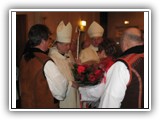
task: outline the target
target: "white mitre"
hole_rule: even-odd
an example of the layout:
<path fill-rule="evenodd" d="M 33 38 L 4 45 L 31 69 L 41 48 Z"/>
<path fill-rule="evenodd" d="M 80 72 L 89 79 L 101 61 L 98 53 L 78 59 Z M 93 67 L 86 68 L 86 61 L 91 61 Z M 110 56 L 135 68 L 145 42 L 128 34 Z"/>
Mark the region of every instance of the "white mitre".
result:
<path fill-rule="evenodd" d="M 72 26 L 70 22 L 65 26 L 65 25 L 63 21 L 61 21 L 58 26 L 56 32 L 57 36 L 56 41 L 57 41 L 65 43 L 70 43 L 71 42 L 72 32 Z"/>
<path fill-rule="evenodd" d="M 104 31 L 103 27 L 98 24 L 97 22 L 93 21 L 89 28 L 88 29 L 88 34 L 90 38 L 97 37 L 102 37 L 104 32 Z"/>

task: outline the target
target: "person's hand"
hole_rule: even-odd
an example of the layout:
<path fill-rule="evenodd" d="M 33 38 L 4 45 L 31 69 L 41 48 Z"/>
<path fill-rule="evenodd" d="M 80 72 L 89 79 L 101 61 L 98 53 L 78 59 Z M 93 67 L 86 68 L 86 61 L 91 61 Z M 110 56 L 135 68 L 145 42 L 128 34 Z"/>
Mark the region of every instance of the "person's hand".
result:
<path fill-rule="evenodd" d="M 75 82 L 77 81 L 72 81 L 72 87 L 76 88 L 77 90 L 79 87 L 79 85 Z"/>

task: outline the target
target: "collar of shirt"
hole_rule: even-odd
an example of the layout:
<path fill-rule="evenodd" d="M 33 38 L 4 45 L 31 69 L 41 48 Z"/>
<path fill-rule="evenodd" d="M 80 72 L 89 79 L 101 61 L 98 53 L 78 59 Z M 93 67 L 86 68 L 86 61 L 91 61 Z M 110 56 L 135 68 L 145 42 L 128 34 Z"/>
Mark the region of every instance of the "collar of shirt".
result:
<path fill-rule="evenodd" d="M 136 46 L 129 49 L 122 53 L 120 56 L 124 56 L 129 54 L 136 53 L 137 54 L 144 53 L 144 45 L 138 45 L 140 46 Z"/>
<path fill-rule="evenodd" d="M 65 59 L 69 58 L 67 54 L 63 54 L 59 53 L 57 48 L 55 46 L 52 50 L 52 55 L 53 53 L 55 57 L 56 55 L 56 57 L 61 59 Z"/>

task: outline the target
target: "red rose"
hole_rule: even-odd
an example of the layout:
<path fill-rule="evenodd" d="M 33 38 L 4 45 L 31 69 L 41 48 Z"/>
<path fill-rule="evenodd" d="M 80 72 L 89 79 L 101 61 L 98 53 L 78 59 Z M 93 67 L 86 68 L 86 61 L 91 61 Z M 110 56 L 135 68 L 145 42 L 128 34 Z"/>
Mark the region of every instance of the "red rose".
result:
<path fill-rule="evenodd" d="M 91 83 L 95 82 L 96 79 L 94 75 L 92 74 L 89 75 L 89 80 Z"/>
<path fill-rule="evenodd" d="M 102 72 L 101 70 L 96 70 L 94 74 L 97 76 L 100 76 Z"/>
<path fill-rule="evenodd" d="M 85 71 L 85 67 L 81 65 L 79 66 L 78 66 L 77 70 L 79 74 L 83 73 Z"/>

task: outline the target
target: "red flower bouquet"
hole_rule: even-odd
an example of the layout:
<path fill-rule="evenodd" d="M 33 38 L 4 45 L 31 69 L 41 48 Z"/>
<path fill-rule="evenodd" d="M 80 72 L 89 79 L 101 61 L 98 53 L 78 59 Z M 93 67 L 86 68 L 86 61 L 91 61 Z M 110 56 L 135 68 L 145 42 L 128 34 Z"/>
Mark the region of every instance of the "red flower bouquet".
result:
<path fill-rule="evenodd" d="M 103 77 L 104 71 L 100 68 L 98 67 L 100 66 L 93 64 L 95 65 L 82 65 L 74 64 L 73 67 L 72 71 L 75 79 L 80 86 L 86 86 L 95 85 L 99 83 Z"/>

